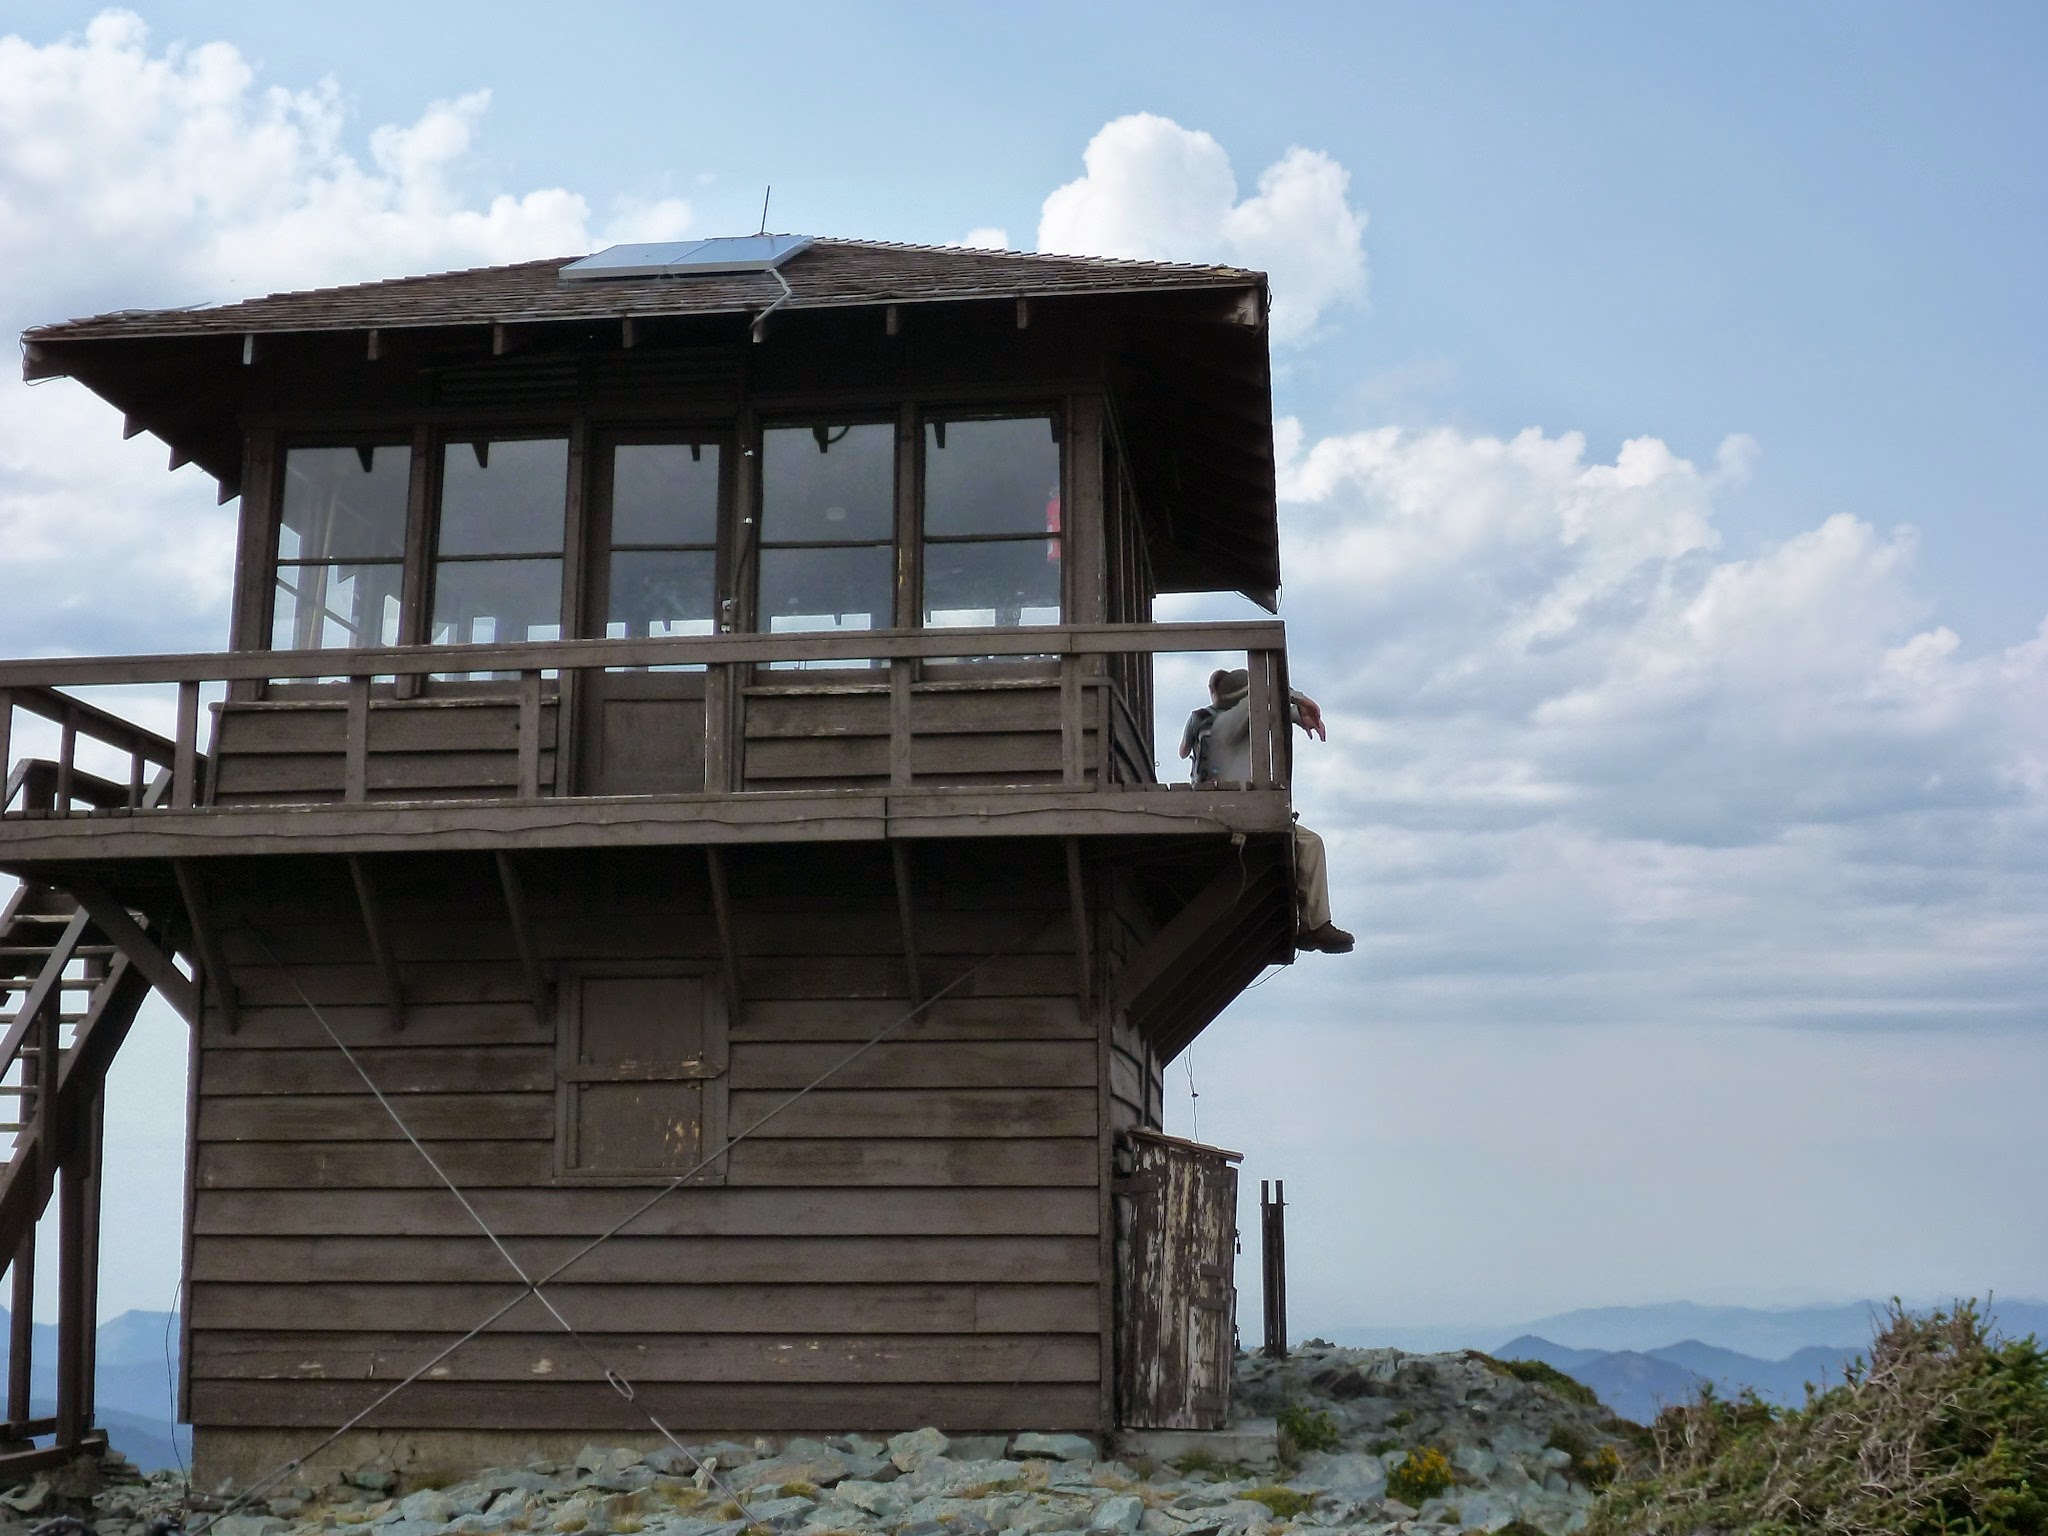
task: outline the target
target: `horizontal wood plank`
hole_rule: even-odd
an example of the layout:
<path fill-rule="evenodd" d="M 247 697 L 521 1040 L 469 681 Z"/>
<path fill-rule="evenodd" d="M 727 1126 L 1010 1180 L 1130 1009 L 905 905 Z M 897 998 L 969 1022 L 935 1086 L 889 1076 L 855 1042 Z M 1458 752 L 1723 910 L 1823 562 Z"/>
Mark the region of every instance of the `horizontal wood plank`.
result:
<path fill-rule="evenodd" d="M 1097 1287 L 1017 1284 L 955 1285 L 862 1284 L 684 1285 L 616 1283 L 596 1287 L 563 1280 L 544 1287 L 549 1302 L 579 1332 L 595 1336 L 685 1329 L 694 1334 L 781 1332 L 807 1333 L 923 1333 L 1032 1332 L 1092 1334 L 1098 1327 Z M 208 1282 L 191 1287 L 191 1327 L 197 1332 L 220 1329 L 293 1330 L 317 1320 L 321 1332 L 384 1331 L 398 1318 L 417 1331 L 467 1331 L 510 1303 L 491 1333 L 558 1333 L 558 1326 L 542 1303 L 515 1284 L 429 1285 L 406 1283 L 346 1285 L 328 1283 L 270 1284 Z"/>
<path fill-rule="evenodd" d="M 807 1273 L 829 1274 L 836 1282 L 930 1284 L 972 1282 L 1091 1284 L 1097 1280 L 1098 1246 L 1094 1236 L 919 1236 L 821 1237 L 812 1235 L 639 1237 L 625 1234 L 590 1248 L 562 1277 L 575 1283 L 776 1284 Z M 193 1246 L 193 1281 L 297 1283 L 313 1277 L 328 1283 L 382 1283 L 399 1276 L 413 1283 L 502 1283 L 510 1273 L 502 1255 L 480 1234 L 465 1236 L 199 1237 Z M 588 1238 L 512 1237 L 506 1240 L 515 1257 L 535 1278 L 551 1272 L 587 1246 Z"/>
<path fill-rule="evenodd" d="M 554 1052 L 546 1046 L 460 1047 L 406 1046 L 359 1053 L 357 1060 L 378 1089 L 388 1095 L 552 1092 L 556 1083 Z M 331 1045 L 324 1051 L 209 1049 L 202 1054 L 200 1093 L 205 1097 L 240 1095 L 360 1095 L 368 1092 L 362 1077 L 348 1058 Z M 426 1039 L 410 1019 L 409 1039 Z"/>
<path fill-rule="evenodd" d="M 1082 1041 L 986 1042 L 901 1042 L 891 1039 L 865 1048 L 841 1043 L 735 1043 L 732 1049 L 732 1081 L 735 1089 L 797 1089 L 822 1081 L 835 1090 L 936 1088 L 941 1089 L 1093 1087 L 1096 1077 L 1093 1045 Z"/>
<path fill-rule="evenodd" d="M 976 1190 L 940 1189 L 750 1189 L 686 1187 L 667 1194 L 635 1218 L 626 1231 L 643 1235 L 720 1235 L 778 1236 L 798 1232 L 827 1236 L 1004 1235 L 1084 1235 L 1097 1231 L 1097 1198 L 1093 1189 L 1031 1188 Z M 194 1200 L 194 1229 L 202 1235 L 467 1235 L 471 1221 L 445 1192 L 423 1190 L 302 1192 L 200 1190 Z M 507 1236 L 597 1236 L 647 1203 L 656 1190 L 643 1188 L 567 1187 L 478 1191 L 474 1204 L 494 1231 Z"/>
<path fill-rule="evenodd" d="M 636 1384 L 688 1382 L 823 1384 L 944 1381 L 985 1383 L 1094 1382 L 1099 1372 L 1099 1343 L 1092 1334 L 706 1334 L 621 1333 L 603 1336 L 598 1357 Z M 192 1380 L 284 1380 L 399 1381 L 461 1337 L 450 1333 L 199 1331 L 192 1338 Z M 531 1382 L 603 1382 L 603 1368 L 556 1330 L 536 1335 L 486 1334 L 468 1342 L 430 1373 L 429 1381 L 484 1381 L 524 1385 Z"/>
<path fill-rule="evenodd" d="M 1088 1187 L 1097 1179 L 1094 1141 L 1079 1137 L 1060 1140 L 949 1139 L 749 1140 L 732 1149 L 727 1182 L 731 1187 Z M 409 1143 L 396 1142 L 200 1142 L 197 1178 L 202 1189 L 359 1189 L 440 1188 L 442 1182 Z M 462 1189 L 544 1186 L 554 1179 L 554 1149 L 548 1141 L 429 1142 L 434 1159 Z"/>
<path fill-rule="evenodd" d="M 731 1093 L 729 1115 L 733 1133 L 772 1138 L 899 1137 L 1068 1137 L 1092 1134 L 1095 1128 L 1095 1097 L 1092 1090 L 840 1090 L 826 1087 L 790 1104 L 790 1094 L 778 1091 Z"/>
<path fill-rule="evenodd" d="M 360 1099 L 341 1096 L 273 1097 L 213 1097 L 200 1100 L 196 1138 L 201 1142 L 274 1141 L 353 1142 L 403 1140 L 405 1133 L 387 1111 L 366 1093 Z M 407 1129 L 424 1141 L 465 1140 L 551 1140 L 555 1133 L 555 1096 L 552 1092 L 511 1094 L 423 1094 L 406 1096 L 397 1107 Z"/>

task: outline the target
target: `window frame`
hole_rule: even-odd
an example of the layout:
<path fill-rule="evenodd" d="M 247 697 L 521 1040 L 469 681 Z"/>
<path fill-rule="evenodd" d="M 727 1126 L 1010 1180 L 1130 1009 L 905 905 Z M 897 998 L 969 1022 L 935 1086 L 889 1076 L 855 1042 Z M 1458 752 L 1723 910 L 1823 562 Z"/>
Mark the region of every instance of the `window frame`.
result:
<path fill-rule="evenodd" d="M 907 628 L 937 628 L 924 624 L 929 545 L 938 544 L 1042 543 L 1049 539 L 1057 543 L 1059 558 L 1058 616 L 1049 624 L 950 626 L 975 629 L 1028 630 L 1069 624 L 1074 610 L 1070 554 L 1072 543 L 1068 527 L 1073 507 L 1070 461 L 1070 424 L 1063 400 L 1028 402 L 1007 402 L 920 408 L 912 431 L 915 491 L 907 516 L 914 538 L 915 557 L 910 574 L 908 600 L 899 614 Z M 1040 419 L 1047 423 L 1055 455 L 1061 525 L 1059 533 L 932 535 L 926 531 L 927 432 L 950 424 Z"/>
<path fill-rule="evenodd" d="M 554 1178 L 558 1184 L 581 1186 L 640 1186 L 673 1184 L 688 1168 L 594 1169 L 576 1165 L 581 1117 L 580 1089 L 586 1085 L 638 1082 L 696 1082 L 701 1085 L 697 1160 L 705 1164 L 684 1182 L 694 1185 L 723 1185 L 728 1181 L 731 1073 L 730 1056 L 731 1013 L 718 963 L 677 960 L 564 963 L 554 976 L 555 1084 Z M 589 980 L 683 978 L 699 981 L 704 995 L 703 1052 L 700 1057 L 621 1068 L 609 1075 L 580 1064 L 583 1018 L 582 983 Z M 662 1067 L 678 1068 L 671 1075 L 661 1075 Z"/>

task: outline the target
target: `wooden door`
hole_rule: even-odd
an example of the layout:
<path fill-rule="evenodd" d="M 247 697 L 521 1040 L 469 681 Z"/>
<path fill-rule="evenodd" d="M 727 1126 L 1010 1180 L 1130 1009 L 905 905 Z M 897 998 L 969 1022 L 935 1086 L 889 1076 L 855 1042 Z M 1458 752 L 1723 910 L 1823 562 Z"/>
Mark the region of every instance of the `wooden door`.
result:
<path fill-rule="evenodd" d="M 602 440 L 594 479 L 585 593 L 588 633 L 618 638 L 711 634 L 718 628 L 725 569 L 720 536 L 726 499 L 720 442 L 686 436 L 649 440 L 637 437 Z M 706 673 L 699 667 L 590 671 L 579 676 L 577 786 L 583 795 L 699 793 L 706 786 Z"/>
<path fill-rule="evenodd" d="M 1226 1424 L 1234 1342 L 1237 1163 L 1242 1155 L 1142 1130 L 1126 1133 L 1119 1161 L 1129 1171 L 1115 1183 L 1117 1219 L 1117 1288 L 1116 1305 L 1118 1422 L 1128 1428 L 1217 1429 Z"/>

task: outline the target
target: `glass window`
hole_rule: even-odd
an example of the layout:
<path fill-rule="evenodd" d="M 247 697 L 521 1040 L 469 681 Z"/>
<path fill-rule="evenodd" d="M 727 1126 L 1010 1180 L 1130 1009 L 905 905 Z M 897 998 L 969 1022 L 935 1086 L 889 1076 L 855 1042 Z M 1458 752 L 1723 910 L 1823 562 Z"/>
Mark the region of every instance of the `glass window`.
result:
<path fill-rule="evenodd" d="M 560 438 L 515 440 L 463 440 L 447 443 L 443 449 L 440 509 L 434 565 L 430 641 L 435 644 L 508 643 L 561 638 L 561 568 L 567 489 L 567 440 Z"/>
<path fill-rule="evenodd" d="M 608 556 L 604 633 L 611 639 L 710 634 L 715 631 L 715 573 L 720 474 L 719 451 L 716 444 L 654 443 L 617 445 L 612 452 L 611 548 Z"/>
<path fill-rule="evenodd" d="M 894 429 L 888 423 L 836 424 L 770 428 L 763 433 L 758 598 L 759 628 L 773 633 L 890 628 L 894 612 Z"/>
<path fill-rule="evenodd" d="M 397 644 L 410 467 L 409 447 L 385 444 L 287 449 L 280 517 L 271 643 L 274 649 L 342 649 Z"/>
<path fill-rule="evenodd" d="M 936 627 L 1055 625 L 1062 617 L 1060 452 L 1055 418 L 1038 416 L 927 422 L 924 440 L 924 562 L 923 623 Z"/>

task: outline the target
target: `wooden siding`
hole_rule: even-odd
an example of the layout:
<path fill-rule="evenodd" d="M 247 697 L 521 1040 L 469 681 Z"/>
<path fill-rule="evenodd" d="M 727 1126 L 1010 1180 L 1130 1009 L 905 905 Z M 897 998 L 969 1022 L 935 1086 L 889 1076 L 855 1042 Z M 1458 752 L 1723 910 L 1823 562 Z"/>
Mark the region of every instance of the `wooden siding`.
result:
<path fill-rule="evenodd" d="M 1096 1032 L 1077 1007 L 1063 868 L 1056 853 L 1013 843 L 992 859 L 913 849 L 913 911 L 923 985 L 935 990 L 983 963 L 968 981 L 786 1110 L 779 1107 L 909 1008 L 904 948 L 889 861 L 882 850 L 754 850 L 728 859 L 743 1006 L 730 1034 L 730 1125 L 761 1129 L 732 1149 L 722 1185 L 680 1189 L 568 1270 L 547 1293 L 658 1415 L 678 1429 L 1101 1428 L 1105 1309 Z M 272 948 L 530 1274 L 543 1274 L 636 1207 L 658 1184 L 574 1185 L 554 1178 L 554 1032 L 526 997 L 515 941 L 486 859 L 379 860 L 374 870 L 407 1001 L 405 1030 L 393 1031 L 346 876 L 321 860 L 269 860 L 240 864 L 223 939 L 241 1012 L 235 1031 L 213 1010 L 202 1025 L 193 1199 L 188 1390 L 197 1426 L 331 1427 L 521 1291 L 506 1265 L 386 1118 L 262 948 Z M 637 856 L 522 858 L 539 951 L 548 965 L 718 958 L 703 855 L 672 850 Z M 531 1298 L 370 1421 L 386 1427 L 609 1431 L 644 1425 Z"/>
<path fill-rule="evenodd" d="M 374 699 L 368 706 L 365 800 L 373 801 L 510 797 L 518 793 L 520 774 L 518 746 L 519 703 L 507 692 L 484 697 L 410 700 Z M 218 806 L 339 802 L 345 798 L 349 711 L 338 684 L 331 698 L 221 704 L 216 717 L 212 800 Z M 550 698 L 541 709 L 540 783 L 546 790 L 555 784 L 558 707 Z"/>

